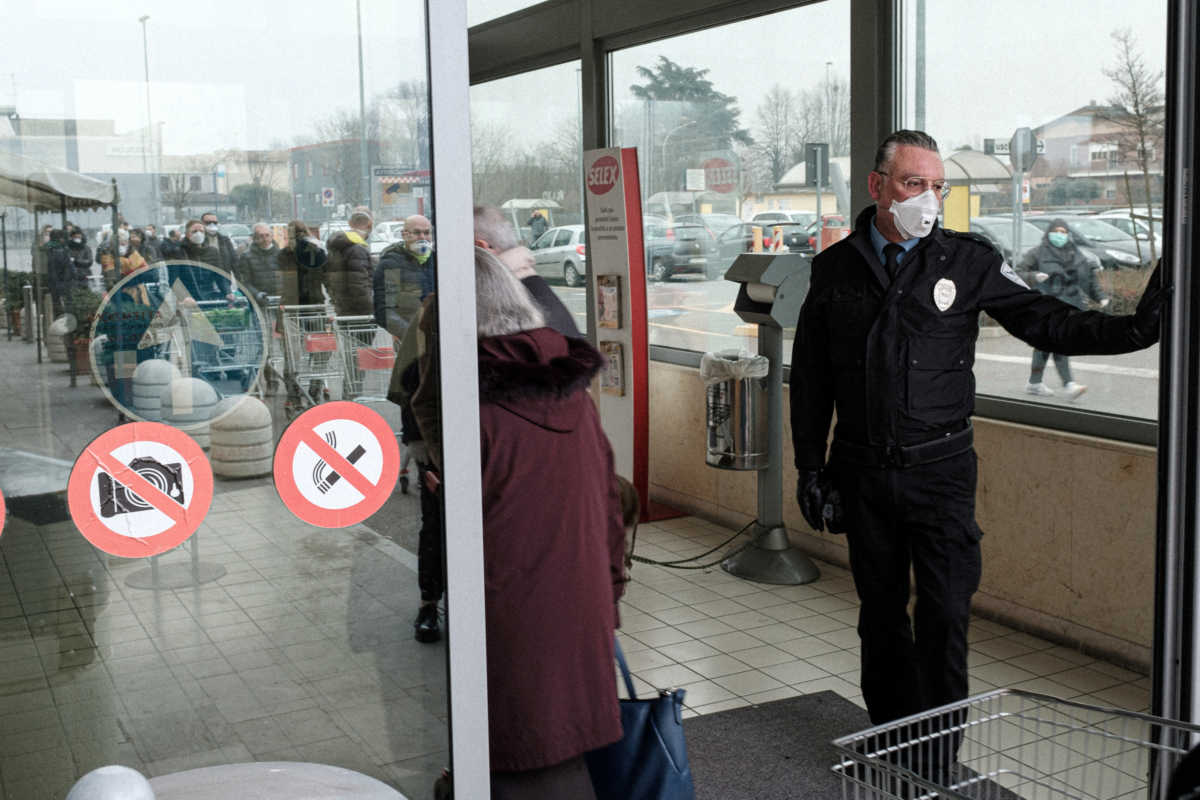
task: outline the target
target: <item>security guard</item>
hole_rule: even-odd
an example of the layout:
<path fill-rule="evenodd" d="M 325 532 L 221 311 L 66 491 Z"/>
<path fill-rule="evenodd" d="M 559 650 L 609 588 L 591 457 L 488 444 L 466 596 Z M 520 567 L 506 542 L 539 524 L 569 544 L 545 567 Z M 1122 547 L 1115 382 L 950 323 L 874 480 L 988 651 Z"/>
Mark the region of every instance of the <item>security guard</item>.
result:
<path fill-rule="evenodd" d="M 797 496 L 804 518 L 815 530 L 847 531 L 851 567 L 861 604 L 859 623 L 862 689 L 872 723 L 879 724 L 961 699 L 967 696 L 967 631 L 970 603 L 980 579 L 980 531 L 975 520 L 976 458 L 972 448 L 973 364 L 980 311 L 986 311 L 1009 332 L 1040 350 L 1070 354 L 1128 353 L 1157 342 L 1162 301 L 1157 268 L 1135 314 L 1121 317 L 1083 310 L 1028 288 L 985 239 L 939 228 L 936 218 L 947 190 L 936 142 L 924 132 L 901 130 L 880 145 L 867 186 L 877 205 L 860 213 L 853 233 L 814 259 L 809 293 L 800 314 L 791 362 L 791 420 L 799 482 Z M 916 579 L 915 620 L 908 616 L 910 564 Z M 838 419 L 827 466 L 826 441 L 835 405 Z"/>

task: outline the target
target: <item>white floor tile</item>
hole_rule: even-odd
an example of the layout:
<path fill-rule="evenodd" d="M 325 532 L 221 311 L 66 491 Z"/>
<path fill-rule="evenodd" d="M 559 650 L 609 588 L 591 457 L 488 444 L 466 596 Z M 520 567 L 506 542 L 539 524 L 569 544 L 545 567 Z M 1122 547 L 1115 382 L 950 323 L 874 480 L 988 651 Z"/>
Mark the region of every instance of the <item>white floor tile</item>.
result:
<path fill-rule="evenodd" d="M 717 619 L 704 619 L 678 625 L 677 628 L 694 638 L 704 638 L 737 631 L 737 628 Z"/>
<path fill-rule="evenodd" d="M 740 650 L 763 646 L 764 642 L 742 632 L 733 632 L 705 638 L 703 642 L 725 653 L 735 653 Z"/>
<path fill-rule="evenodd" d="M 637 672 L 637 676 L 641 678 L 651 685 L 659 689 L 664 689 L 702 680 L 703 676 L 680 664 L 670 665 Z"/>
<path fill-rule="evenodd" d="M 740 697 L 729 699 L 694 709 L 698 715 L 709 714 L 741 707 L 749 706 L 750 702 L 745 699 Z"/>
<path fill-rule="evenodd" d="M 681 663 L 697 659 L 720 655 L 720 651 L 700 641 L 688 641 L 659 647 L 658 651 L 676 661 Z"/>
<path fill-rule="evenodd" d="M 729 655 L 723 654 L 689 661 L 685 665 L 690 669 L 709 679 L 713 679 L 747 670 L 751 666 Z"/>
<path fill-rule="evenodd" d="M 752 667 L 761 668 L 794 660 L 794 656 L 770 645 L 737 651 L 737 658 Z"/>
<path fill-rule="evenodd" d="M 714 682 L 739 696 L 765 691 L 782 687 L 783 683 L 758 670 L 750 670 L 745 672 L 729 675 L 714 679 Z"/>
<path fill-rule="evenodd" d="M 760 671 L 785 684 L 794 685 L 823 678 L 830 677 L 830 673 L 803 659 L 799 659 L 775 665 L 762 667 Z"/>
<path fill-rule="evenodd" d="M 745 699 L 756 705 L 785 699 L 797 696 L 801 694 L 798 690 L 790 686 L 785 686 L 779 688 L 763 692 L 755 693 L 745 696 Z"/>
<path fill-rule="evenodd" d="M 651 647 L 657 647 L 668 644 L 673 644 L 689 640 L 693 638 L 679 629 L 669 626 L 636 633 L 630 635 L 634 638 Z"/>

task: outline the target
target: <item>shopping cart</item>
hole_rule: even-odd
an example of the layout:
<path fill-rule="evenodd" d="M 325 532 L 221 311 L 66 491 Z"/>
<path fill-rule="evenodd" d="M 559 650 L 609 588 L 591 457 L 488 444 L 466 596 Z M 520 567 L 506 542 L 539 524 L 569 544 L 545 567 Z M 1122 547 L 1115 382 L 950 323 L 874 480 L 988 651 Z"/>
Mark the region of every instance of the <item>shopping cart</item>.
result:
<path fill-rule="evenodd" d="M 376 323 L 374 316 L 364 315 L 360 316 L 339 316 L 334 318 L 333 327 L 337 337 L 337 344 L 344 368 L 343 400 L 386 400 L 390 377 L 396 355 L 393 337 Z"/>
<path fill-rule="evenodd" d="M 343 372 L 342 365 L 337 352 L 337 337 L 332 327 L 330 313 L 324 304 L 281 306 L 277 307 L 277 324 L 282 334 L 283 348 L 283 378 L 287 393 L 285 412 L 290 419 L 312 406 L 334 397 L 340 388 Z"/>
<path fill-rule="evenodd" d="M 192 374 L 215 384 L 228 380 L 237 380 L 242 391 L 247 391 L 257 378 L 267 344 L 266 334 L 254 308 L 247 306 L 231 307 L 223 300 L 197 302 L 197 309 L 191 312 L 190 320 L 185 317 L 192 347 Z"/>
<path fill-rule="evenodd" d="M 1170 776 L 1181 758 L 1200 738 L 1200 727 L 1122 710 L 1102 708 L 1018 690 L 1002 689 L 836 739 L 833 744 L 843 758 L 833 769 L 842 776 L 843 798 L 878 798 L 986 800 L 1102 800 L 1164 797 Z"/>

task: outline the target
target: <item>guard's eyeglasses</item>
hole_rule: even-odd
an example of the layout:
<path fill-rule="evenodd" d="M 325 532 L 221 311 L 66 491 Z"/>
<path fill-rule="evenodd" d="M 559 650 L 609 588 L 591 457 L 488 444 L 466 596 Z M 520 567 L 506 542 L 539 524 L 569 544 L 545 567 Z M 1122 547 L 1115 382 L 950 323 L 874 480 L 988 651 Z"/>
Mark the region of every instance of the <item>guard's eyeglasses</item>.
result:
<path fill-rule="evenodd" d="M 947 198 L 951 190 L 945 180 L 932 180 L 919 177 L 910 177 L 900 182 L 901 184 L 910 195 L 916 195 L 922 193 L 927 190 L 931 189 L 943 199 Z M 880 175 L 890 176 L 890 173 L 882 171 L 877 171 Z"/>

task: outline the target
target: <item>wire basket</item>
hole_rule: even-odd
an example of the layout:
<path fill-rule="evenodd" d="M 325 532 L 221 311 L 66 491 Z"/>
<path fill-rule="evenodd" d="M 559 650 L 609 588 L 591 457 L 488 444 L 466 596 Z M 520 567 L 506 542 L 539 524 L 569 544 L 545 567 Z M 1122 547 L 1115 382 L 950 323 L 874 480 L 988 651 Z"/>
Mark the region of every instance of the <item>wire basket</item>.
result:
<path fill-rule="evenodd" d="M 1128 711 L 1096 707 L 1018 690 L 1002 689 L 836 739 L 833 744 L 843 758 L 833 769 L 842 776 L 843 798 L 861 800 L 869 798 L 952 798 L 956 800 L 1102 800 L 1162 797 L 1177 762 L 1199 738 L 1200 727 Z"/>

